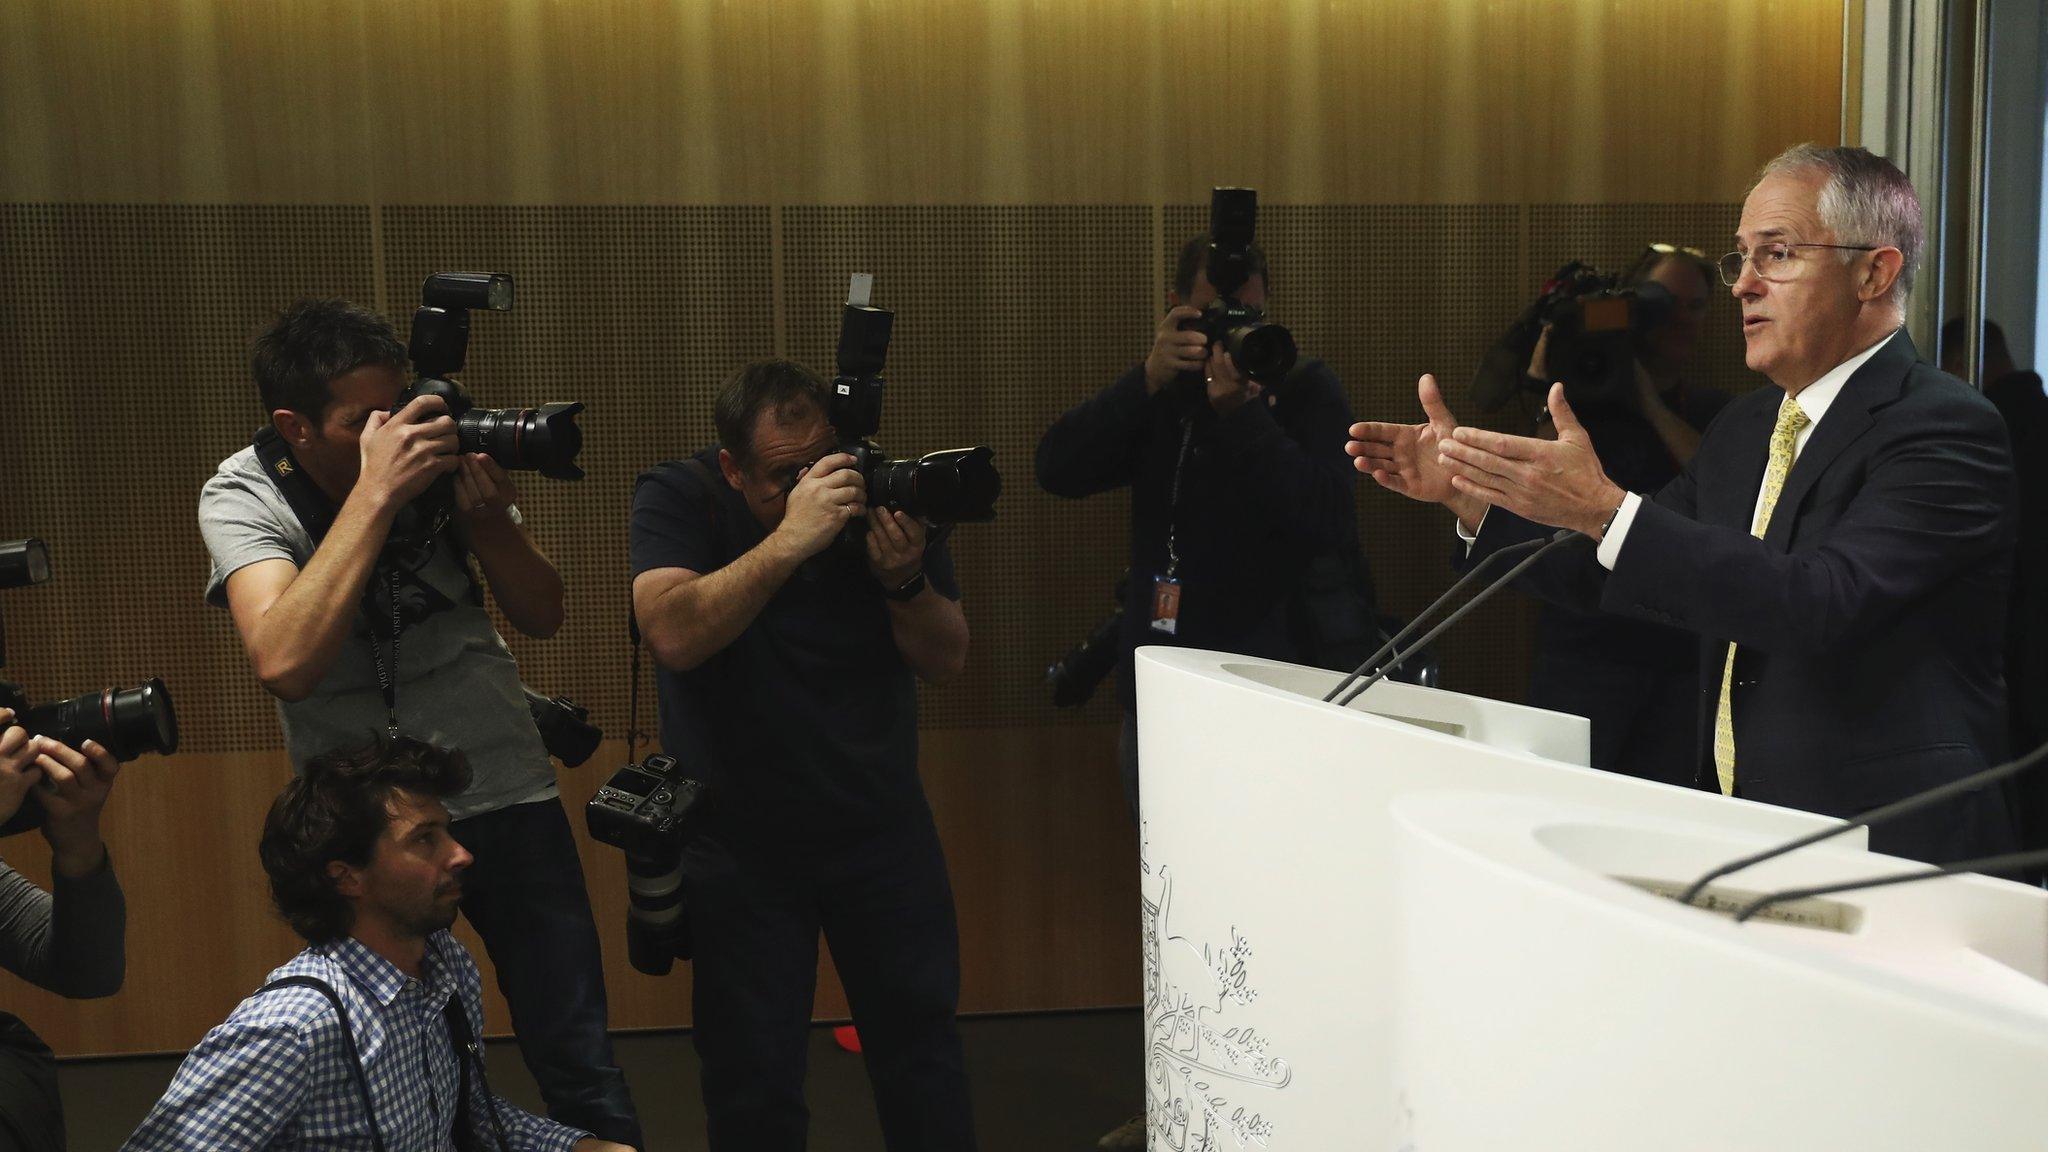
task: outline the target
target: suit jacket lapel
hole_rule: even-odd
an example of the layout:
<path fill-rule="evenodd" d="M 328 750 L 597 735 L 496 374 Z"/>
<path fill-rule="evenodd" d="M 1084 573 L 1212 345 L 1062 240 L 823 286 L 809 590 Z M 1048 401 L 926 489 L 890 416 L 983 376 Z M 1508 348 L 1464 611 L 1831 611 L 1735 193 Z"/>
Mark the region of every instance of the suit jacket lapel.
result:
<path fill-rule="evenodd" d="M 1832 462 L 1874 423 L 1873 410 L 1896 398 L 1906 374 L 1917 360 L 1917 350 L 1903 328 L 1851 376 L 1814 430 L 1789 473 L 1763 540 L 1779 552 L 1787 551 L 1800 504 Z"/>
<path fill-rule="evenodd" d="M 1769 436 L 1775 421 L 1776 405 L 1752 400 L 1748 411 L 1728 413 L 1728 419 L 1741 421 L 1730 429 L 1727 464 L 1700 471 L 1701 476 L 1726 477 L 1725 482 L 1715 485 L 1718 497 L 1710 504 L 1702 497 L 1699 516 L 1704 522 L 1749 531 L 1752 525 L 1754 505 L 1768 461 Z M 1760 390 L 1783 396 L 1775 387 L 1767 386 Z"/>

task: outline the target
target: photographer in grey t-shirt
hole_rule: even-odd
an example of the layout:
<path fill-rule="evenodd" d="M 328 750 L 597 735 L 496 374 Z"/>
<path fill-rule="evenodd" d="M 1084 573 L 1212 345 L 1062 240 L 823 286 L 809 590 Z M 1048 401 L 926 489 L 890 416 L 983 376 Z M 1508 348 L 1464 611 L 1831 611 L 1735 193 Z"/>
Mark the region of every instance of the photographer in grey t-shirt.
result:
<path fill-rule="evenodd" d="M 580 864 L 543 742 L 528 712 L 514 660 L 484 608 L 485 584 L 512 625 L 534 638 L 553 635 L 564 616 L 563 581 L 523 530 L 510 477 L 486 455 L 460 453 L 455 424 L 438 398 L 421 397 L 392 413 L 404 385 L 406 354 L 387 320 L 343 301 L 308 299 L 288 307 L 255 342 L 251 367 L 271 425 L 254 444 L 225 459 L 202 492 L 198 517 L 213 561 L 207 599 L 230 610 L 254 673 L 275 698 L 294 766 L 387 729 L 465 753 L 475 773 L 471 787 L 448 802 L 454 835 L 474 857 L 461 902 L 496 968 L 522 1052 L 554 1119 L 636 1148 L 644 1144 L 633 1106 L 610 1049 L 599 947 Z M 442 530 L 393 539 L 393 526 L 443 476 L 452 477 L 453 511 Z M 317 523 L 305 524 L 283 486 L 291 486 Z"/>

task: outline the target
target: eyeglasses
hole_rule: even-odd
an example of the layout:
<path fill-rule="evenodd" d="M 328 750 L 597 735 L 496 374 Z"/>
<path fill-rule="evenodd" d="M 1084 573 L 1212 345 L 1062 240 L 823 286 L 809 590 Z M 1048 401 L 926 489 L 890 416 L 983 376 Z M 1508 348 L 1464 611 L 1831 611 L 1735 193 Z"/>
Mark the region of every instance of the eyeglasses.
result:
<path fill-rule="evenodd" d="M 1732 287 L 1739 281 L 1744 263 L 1748 263 L 1759 278 L 1777 283 L 1795 277 L 1795 250 L 1803 248 L 1819 248 L 1854 251 L 1873 251 L 1884 246 L 1778 242 L 1761 245 L 1746 254 L 1739 251 L 1726 253 L 1718 261 L 1718 271 L 1724 284 Z"/>

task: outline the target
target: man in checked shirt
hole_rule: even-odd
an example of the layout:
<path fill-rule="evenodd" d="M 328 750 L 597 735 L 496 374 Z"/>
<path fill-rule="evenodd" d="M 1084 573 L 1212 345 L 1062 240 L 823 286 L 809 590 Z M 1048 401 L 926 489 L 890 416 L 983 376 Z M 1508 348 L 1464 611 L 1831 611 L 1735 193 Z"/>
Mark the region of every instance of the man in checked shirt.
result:
<path fill-rule="evenodd" d="M 126 1150 L 362 1149 L 366 1152 L 424 1152 L 501 1148 L 509 1152 L 631 1152 L 619 1145 L 526 1112 L 490 1093 L 474 1038 L 483 1024 L 478 971 L 466 950 L 450 934 L 470 856 L 450 835 L 443 799 L 466 788 L 470 772 L 463 755 L 405 738 L 309 760 L 270 808 L 260 853 L 279 911 L 310 946 L 271 975 L 271 982 L 243 1002 L 190 1052 L 168 1090 L 125 1145 Z"/>

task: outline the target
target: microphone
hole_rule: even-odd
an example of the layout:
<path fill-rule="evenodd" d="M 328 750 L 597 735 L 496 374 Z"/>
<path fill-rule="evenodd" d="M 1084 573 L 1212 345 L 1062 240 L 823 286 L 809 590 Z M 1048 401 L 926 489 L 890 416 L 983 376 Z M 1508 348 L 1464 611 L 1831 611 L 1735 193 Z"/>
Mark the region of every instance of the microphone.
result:
<path fill-rule="evenodd" d="M 1553 550 L 1565 544 L 1591 539 L 1584 534 L 1570 529 L 1561 529 L 1547 539 L 1532 540 L 1506 548 L 1490 556 L 1434 603 L 1387 646 L 1390 647 L 1413 629 L 1423 618 L 1481 572 L 1488 562 L 1522 551 L 1534 550 L 1505 573 L 1490 583 L 1424 635 L 1378 668 L 1361 684 L 1335 702 L 1344 707 L 1384 679 L 1398 666 L 1457 623 Z M 1326 701 L 1344 689 L 1341 683 Z"/>
<path fill-rule="evenodd" d="M 1323 698 L 1323 702 L 1331 702 L 1353 683 L 1370 672 L 1379 662 L 1422 626 L 1427 619 L 1460 591 L 1502 560 L 1538 549 L 1544 545 L 1539 538 L 1506 547 L 1485 557 L 1441 595 L 1342 680 Z"/>
<path fill-rule="evenodd" d="M 1709 884 L 1728 875 L 1859 828 L 1873 826 L 2026 771 L 2048 757 L 2048 743 L 2044 743 L 2021 757 L 1857 815 L 1837 826 L 1807 834 L 1768 850 L 1737 859 L 1708 872 L 1692 883 L 1678 898 L 1681 903 L 1691 905 Z M 1971 871 L 1983 870 L 1978 865 L 2001 864 L 2000 868 L 2026 866 L 2039 862 L 2031 859 L 2009 865 L 2001 863 L 2009 858 L 1999 857 L 1949 866 L 1954 870 Z M 1946 872 L 1910 873 L 1907 880 L 1946 874 Z"/>
<path fill-rule="evenodd" d="M 1775 904 L 1808 898 L 1895 885 L 1973 872 L 2006 872 L 2048 864 L 2048 848 L 2027 851 L 1934 866 L 1918 871 L 1886 875 L 1825 885 L 1782 890 L 1758 897 L 1737 911 L 1733 919 L 1740 924 Z"/>

